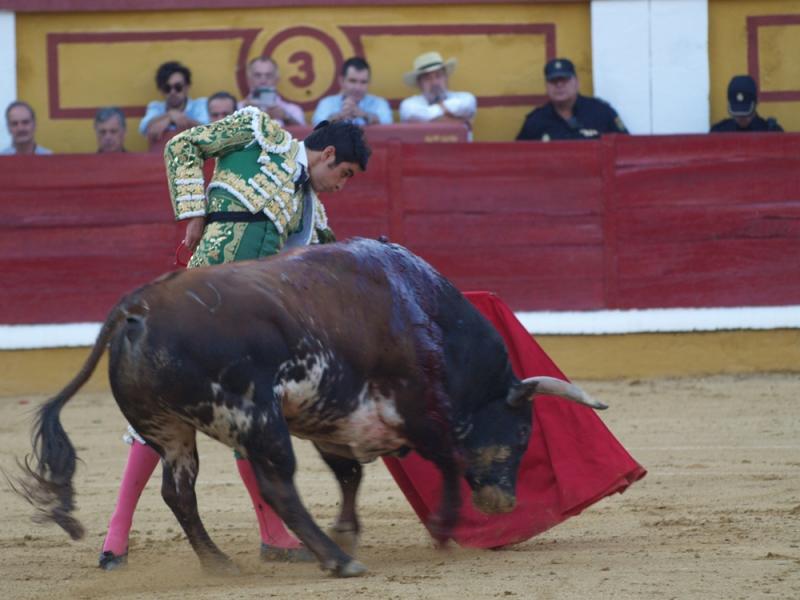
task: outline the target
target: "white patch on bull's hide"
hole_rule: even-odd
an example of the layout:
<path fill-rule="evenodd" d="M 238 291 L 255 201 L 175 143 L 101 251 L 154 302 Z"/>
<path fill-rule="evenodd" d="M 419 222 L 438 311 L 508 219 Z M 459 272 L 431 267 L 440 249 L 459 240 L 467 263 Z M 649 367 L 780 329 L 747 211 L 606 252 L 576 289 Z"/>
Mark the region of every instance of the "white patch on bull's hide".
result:
<path fill-rule="evenodd" d="M 239 443 L 235 436 L 240 435 L 247 437 L 253 425 L 253 417 L 250 412 L 239 408 L 232 408 L 215 404 L 211 404 L 212 414 L 211 423 L 206 423 L 196 422 L 197 428 L 206 434 L 224 444 L 235 448 Z"/>
<path fill-rule="evenodd" d="M 381 456 L 392 452 L 407 444 L 407 440 L 402 434 L 403 420 L 397 412 L 393 393 L 386 396 L 380 393 L 375 385 L 368 381 L 364 384 L 357 397 L 358 405 L 350 414 L 321 424 L 312 414 L 296 411 L 289 421 L 291 432 L 298 437 L 322 441 L 349 448 L 354 458 L 360 462 L 370 462 Z M 324 425 L 325 435 L 320 435 L 317 425 Z"/>
<path fill-rule="evenodd" d="M 169 446 L 164 449 L 165 453 L 164 460 L 172 466 L 172 472 L 176 487 L 176 492 L 182 493 L 182 484 L 188 483 L 187 478 L 191 479 L 195 479 L 197 474 L 197 464 L 194 458 L 193 452 L 187 452 L 184 447 L 179 450 L 173 446 Z"/>
<path fill-rule="evenodd" d="M 400 430 L 404 423 L 397 411 L 393 394 L 383 395 L 369 381 L 364 384 L 358 398 L 360 406 L 351 414 L 337 423 L 336 442 L 349 446 L 355 458 L 361 462 L 369 462 L 406 444 L 407 440 L 402 436 Z"/>
<path fill-rule="evenodd" d="M 274 392 L 291 431 L 295 436 L 350 447 L 353 457 L 362 462 L 368 462 L 408 444 L 402 433 L 403 421 L 396 409 L 394 394 L 383 395 L 380 391 L 380 386 L 370 381 L 365 382 L 356 397 L 356 407 L 349 414 L 337 417 L 321 416 L 336 413 L 335 406 L 340 401 L 343 406 L 352 405 L 347 398 L 327 398 L 322 395 L 320 388 L 324 378 L 327 387 L 333 385 L 335 395 L 336 381 L 342 376 L 340 364 L 332 352 L 324 348 L 300 358 L 293 358 L 279 365 Z M 303 340 L 311 347 L 323 348 L 317 340 Z"/>
<path fill-rule="evenodd" d="M 274 388 L 275 397 L 281 401 L 284 415 L 291 416 L 303 408 L 319 400 L 319 387 L 323 377 L 330 364 L 332 357 L 327 351 L 308 355 L 304 358 L 293 358 L 281 364 L 278 369 L 279 379 Z M 303 369 L 305 376 L 301 380 L 287 379 L 285 375 L 290 371 Z"/>

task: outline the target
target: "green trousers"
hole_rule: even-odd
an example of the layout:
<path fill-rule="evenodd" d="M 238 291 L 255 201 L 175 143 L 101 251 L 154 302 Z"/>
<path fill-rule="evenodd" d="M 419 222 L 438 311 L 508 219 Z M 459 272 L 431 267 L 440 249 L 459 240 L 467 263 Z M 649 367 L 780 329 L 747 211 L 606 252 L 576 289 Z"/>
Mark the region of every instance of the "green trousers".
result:
<path fill-rule="evenodd" d="M 252 223 L 234 223 L 214 222 L 207 225 L 199 244 L 188 264 L 188 268 L 193 268 L 242 260 L 255 259 L 272 255 L 279 251 L 281 244 L 281 237 L 272 221 L 263 221 Z"/>

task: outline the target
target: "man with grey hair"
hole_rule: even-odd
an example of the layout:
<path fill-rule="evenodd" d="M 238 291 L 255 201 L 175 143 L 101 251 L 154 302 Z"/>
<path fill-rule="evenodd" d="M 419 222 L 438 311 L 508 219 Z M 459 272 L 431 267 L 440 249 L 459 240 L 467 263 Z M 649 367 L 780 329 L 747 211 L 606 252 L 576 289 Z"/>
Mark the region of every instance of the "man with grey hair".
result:
<path fill-rule="evenodd" d="M 95 115 L 94 124 L 94 128 L 97 141 L 97 153 L 110 153 L 127 152 L 124 146 L 126 131 L 126 125 L 125 116 L 121 109 L 117 107 L 105 107 L 99 109 Z"/>
<path fill-rule="evenodd" d="M 277 85 L 280 78 L 278 65 L 271 57 L 260 56 L 253 59 L 248 63 L 246 72 L 248 89 L 248 95 L 239 103 L 238 108 L 253 106 L 266 113 L 281 126 L 305 125 L 305 118 L 302 108 L 298 105 L 287 101 L 280 96 L 277 91 Z"/>
<path fill-rule="evenodd" d="M 12 102 L 7 108 L 5 114 L 8 130 L 12 138 L 12 145 L 0 151 L 0 155 L 29 154 L 47 155 L 52 154 L 51 150 L 38 145 L 35 140 L 36 119 L 34 110 L 29 103 L 20 100 Z"/>

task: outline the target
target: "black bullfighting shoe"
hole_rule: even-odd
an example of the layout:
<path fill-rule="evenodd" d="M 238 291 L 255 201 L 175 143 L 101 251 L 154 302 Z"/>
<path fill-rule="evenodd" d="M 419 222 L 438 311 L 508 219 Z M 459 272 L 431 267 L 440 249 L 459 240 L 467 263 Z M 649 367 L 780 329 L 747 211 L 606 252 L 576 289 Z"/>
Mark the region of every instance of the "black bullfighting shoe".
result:
<path fill-rule="evenodd" d="M 121 555 L 116 555 L 111 551 L 105 551 L 100 554 L 99 559 L 98 567 L 104 570 L 109 571 L 117 569 L 125 566 L 127 562 L 127 552 Z"/>

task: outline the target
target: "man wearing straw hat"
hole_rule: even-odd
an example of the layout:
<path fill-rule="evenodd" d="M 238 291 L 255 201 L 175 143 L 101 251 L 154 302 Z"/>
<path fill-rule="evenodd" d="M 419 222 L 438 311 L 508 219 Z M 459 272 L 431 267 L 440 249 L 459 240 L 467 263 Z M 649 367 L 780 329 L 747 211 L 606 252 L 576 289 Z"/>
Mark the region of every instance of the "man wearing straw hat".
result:
<path fill-rule="evenodd" d="M 448 79 L 455 69 L 456 61 L 453 57 L 444 62 L 439 52 L 427 52 L 418 56 L 413 62 L 413 70 L 404 75 L 404 81 L 407 85 L 420 88 L 421 94 L 407 98 L 401 102 L 399 110 L 400 120 L 404 122 L 424 122 L 444 120 L 453 120 L 462 122 L 469 128 L 476 112 L 477 105 L 475 96 L 468 92 L 456 92 L 448 90 Z"/>

